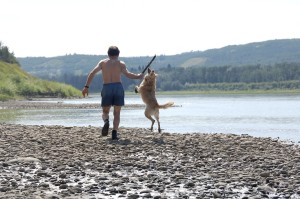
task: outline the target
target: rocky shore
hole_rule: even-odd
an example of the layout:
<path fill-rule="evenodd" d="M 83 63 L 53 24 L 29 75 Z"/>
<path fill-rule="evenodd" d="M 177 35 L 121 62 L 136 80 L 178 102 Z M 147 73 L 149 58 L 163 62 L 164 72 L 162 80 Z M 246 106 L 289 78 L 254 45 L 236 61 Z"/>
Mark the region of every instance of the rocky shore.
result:
<path fill-rule="evenodd" d="M 299 146 L 268 138 L 257 138 L 246 135 L 193 133 L 189 134 L 157 133 L 145 129 L 131 128 L 120 128 L 120 141 L 113 141 L 108 137 L 100 137 L 101 128 L 93 127 L 35 126 L 4 124 L 0 124 L 0 198 L 45 198 L 49 199 L 66 198 L 245 198 L 300 198 L 300 151 Z"/>

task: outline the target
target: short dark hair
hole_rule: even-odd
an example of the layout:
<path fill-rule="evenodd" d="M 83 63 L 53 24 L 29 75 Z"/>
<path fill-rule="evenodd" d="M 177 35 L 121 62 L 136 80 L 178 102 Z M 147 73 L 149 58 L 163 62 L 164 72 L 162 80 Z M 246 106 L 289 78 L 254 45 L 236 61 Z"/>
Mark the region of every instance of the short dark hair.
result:
<path fill-rule="evenodd" d="M 111 56 L 119 56 L 120 51 L 119 50 L 117 46 L 110 46 L 108 50 L 108 55 Z"/>

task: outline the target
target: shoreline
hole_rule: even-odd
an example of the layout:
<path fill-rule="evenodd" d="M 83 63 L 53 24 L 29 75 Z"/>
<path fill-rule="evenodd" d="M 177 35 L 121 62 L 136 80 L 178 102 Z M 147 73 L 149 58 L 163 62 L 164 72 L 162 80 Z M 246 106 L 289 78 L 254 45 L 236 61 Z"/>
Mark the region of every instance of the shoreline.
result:
<path fill-rule="evenodd" d="M 150 197 L 159 198 L 261 198 L 284 198 L 289 197 L 300 198 L 300 150 L 298 145 L 282 142 L 278 140 L 269 138 L 259 138 L 246 135 L 222 134 L 189 133 L 185 134 L 152 132 L 146 129 L 121 127 L 119 132 L 121 137 L 120 141 L 113 141 L 108 137 L 100 136 L 101 128 L 91 126 L 85 127 L 73 127 L 5 124 L 0 124 L 0 198 L 14 197 L 29 198 L 106 198 L 144 198 Z"/>
<path fill-rule="evenodd" d="M 38 101 L 20 100 L 16 100 L 14 101 L 8 101 L 0 102 L 0 109 L 100 109 L 101 107 L 101 102 L 97 103 L 90 103 L 72 104 L 68 104 L 61 102 L 52 102 Z M 145 108 L 145 104 L 132 104 L 126 105 L 122 108 L 125 109 L 138 109 Z"/>

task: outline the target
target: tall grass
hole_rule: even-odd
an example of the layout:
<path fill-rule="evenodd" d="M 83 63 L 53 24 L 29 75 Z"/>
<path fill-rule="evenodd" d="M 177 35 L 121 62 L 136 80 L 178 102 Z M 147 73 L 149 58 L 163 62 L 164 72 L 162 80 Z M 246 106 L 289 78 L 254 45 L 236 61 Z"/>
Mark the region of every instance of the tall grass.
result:
<path fill-rule="evenodd" d="M 0 62 L 0 100 L 2 101 L 12 99 L 18 99 L 30 97 L 79 97 L 81 94 L 79 90 L 69 85 L 64 84 L 55 82 L 42 80 L 32 76 L 23 71 L 19 66 L 15 64 L 11 64 Z"/>

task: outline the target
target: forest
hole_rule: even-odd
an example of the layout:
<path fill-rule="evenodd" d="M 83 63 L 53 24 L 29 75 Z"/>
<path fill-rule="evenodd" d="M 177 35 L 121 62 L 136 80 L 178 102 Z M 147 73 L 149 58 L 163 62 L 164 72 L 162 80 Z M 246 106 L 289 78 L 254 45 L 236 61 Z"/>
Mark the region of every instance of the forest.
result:
<path fill-rule="evenodd" d="M 178 67 L 167 67 L 155 70 L 158 75 L 157 78 L 157 90 L 160 91 L 187 90 L 242 90 L 261 89 L 265 90 L 274 89 L 300 89 L 300 63 L 279 63 L 281 64 L 267 65 L 252 65 L 241 67 L 236 66 L 204 67 L 190 67 L 186 68 Z M 87 75 L 74 75 L 65 73 L 64 75 L 52 77 L 50 80 L 62 82 L 70 84 L 79 89 L 82 88 L 86 81 Z M 90 91 L 99 92 L 102 86 L 102 78 L 99 73 L 94 79 L 91 85 Z M 129 79 L 123 77 L 122 79 L 123 85 L 125 90 L 133 91 L 135 86 L 141 82 Z M 139 73 L 140 70 L 131 68 L 131 72 Z"/>

